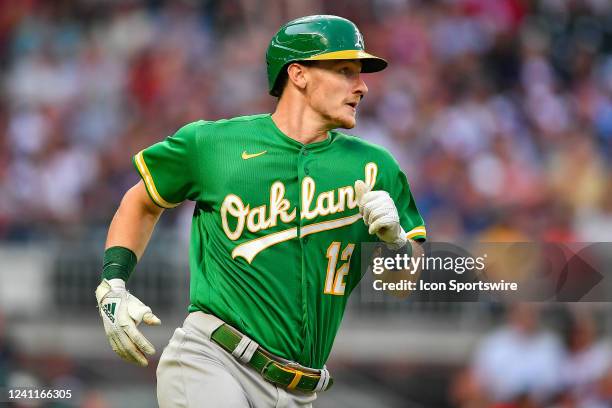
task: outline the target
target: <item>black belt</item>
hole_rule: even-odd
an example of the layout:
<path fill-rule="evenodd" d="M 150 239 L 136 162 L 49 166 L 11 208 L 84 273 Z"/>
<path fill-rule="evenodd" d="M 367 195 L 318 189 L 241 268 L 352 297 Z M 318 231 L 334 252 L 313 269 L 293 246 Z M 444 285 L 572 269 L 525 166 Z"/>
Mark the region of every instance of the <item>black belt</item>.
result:
<path fill-rule="evenodd" d="M 316 391 L 322 376 L 322 370 L 311 369 L 303 367 L 296 363 L 284 361 L 263 349 L 258 345 L 248 363 L 253 368 L 266 380 L 290 390 L 298 390 L 308 392 L 312 392 Z M 212 333 L 211 338 L 215 342 L 228 352 L 233 354 L 244 336 L 239 332 L 227 324 L 223 324 Z M 321 390 L 327 390 L 333 385 L 333 379 L 327 374 L 328 379 L 327 384 L 322 385 Z"/>

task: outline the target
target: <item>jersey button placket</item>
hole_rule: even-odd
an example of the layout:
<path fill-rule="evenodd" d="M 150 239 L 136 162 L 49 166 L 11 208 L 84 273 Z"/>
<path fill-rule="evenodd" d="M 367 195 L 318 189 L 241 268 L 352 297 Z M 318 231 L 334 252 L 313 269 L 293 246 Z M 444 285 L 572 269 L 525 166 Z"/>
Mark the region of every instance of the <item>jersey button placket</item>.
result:
<path fill-rule="evenodd" d="M 310 153 L 306 147 L 303 147 L 301 151 L 302 156 L 304 160 L 302 160 L 303 166 L 303 171 L 306 176 L 309 176 L 310 174 L 310 170 L 307 164 L 307 160 L 306 159 Z"/>
<path fill-rule="evenodd" d="M 299 223 L 300 230 L 298 235 L 301 243 L 302 268 L 300 276 L 302 292 L 301 302 L 303 319 L 302 323 L 304 333 L 310 333 L 309 320 L 309 310 L 310 306 L 308 301 L 311 290 L 307 272 L 309 265 L 309 261 L 307 258 L 307 244 L 309 240 L 309 236 L 301 237 L 301 231 L 304 225 L 308 225 L 308 220 L 300 218 Z M 300 185 L 300 212 L 305 209 L 301 207 L 302 201 L 302 192 L 301 188 L 304 178 L 310 176 L 311 172 L 309 165 L 312 159 L 312 156 L 306 147 L 302 147 L 299 152 L 298 157 L 298 177 Z M 303 350 L 309 350 L 308 340 L 309 335 L 304 338 Z"/>
<path fill-rule="evenodd" d="M 305 178 L 311 175 L 311 170 L 309 165 L 312 159 L 311 153 L 304 145 L 300 150 L 298 156 L 298 176 L 300 184 L 300 192 L 304 178 Z M 300 218 L 300 230 L 304 223 L 309 220 Z M 300 238 L 302 242 L 302 244 L 306 244 L 308 240 L 305 236 L 304 238 Z M 300 195 L 300 205 L 302 202 L 302 198 Z M 302 211 L 305 210 L 301 208 Z"/>

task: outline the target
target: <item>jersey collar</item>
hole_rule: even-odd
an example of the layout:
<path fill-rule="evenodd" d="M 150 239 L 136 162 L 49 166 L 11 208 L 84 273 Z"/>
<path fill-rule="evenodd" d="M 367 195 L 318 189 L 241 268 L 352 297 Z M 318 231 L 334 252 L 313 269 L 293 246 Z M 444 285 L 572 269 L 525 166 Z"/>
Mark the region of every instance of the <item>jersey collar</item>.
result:
<path fill-rule="evenodd" d="M 323 148 L 329 145 L 333 140 L 335 135 L 335 131 L 328 131 L 326 139 L 321 141 L 307 144 L 304 144 L 290 137 L 284 133 L 279 129 L 271 118 L 271 114 L 267 114 L 266 116 L 270 123 L 276 134 L 287 143 L 293 146 L 298 149 L 301 149 L 305 147 L 309 150 L 318 150 Z"/>

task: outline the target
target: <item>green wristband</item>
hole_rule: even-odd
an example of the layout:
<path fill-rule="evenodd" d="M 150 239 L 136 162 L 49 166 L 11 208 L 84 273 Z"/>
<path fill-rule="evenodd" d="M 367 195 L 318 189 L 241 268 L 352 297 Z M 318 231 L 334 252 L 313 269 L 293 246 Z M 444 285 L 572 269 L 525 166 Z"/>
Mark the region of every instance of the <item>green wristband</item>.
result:
<path fill-rule="evenodd" d="M 103 278 L 109 280 L 118 278 L 127 282 L 137 263 L 137 258 L 134 252 L 127 248 L 119 246 L 107 248 L 104 254 L 103 267 L 103 272 L 102 274 Z"/>

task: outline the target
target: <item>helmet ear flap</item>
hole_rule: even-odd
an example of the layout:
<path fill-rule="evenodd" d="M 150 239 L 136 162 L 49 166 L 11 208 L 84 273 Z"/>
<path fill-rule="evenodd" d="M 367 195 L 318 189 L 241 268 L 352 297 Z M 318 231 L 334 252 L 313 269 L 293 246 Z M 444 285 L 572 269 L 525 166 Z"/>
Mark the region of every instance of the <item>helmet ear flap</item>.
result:
<path fill-rule="evenodd" d="M 288 81 L 288 77 L 287 68 L 289 64 L 282 67 L 271 90 L 269 92 L 271 96 L 280 97 Z"/>

